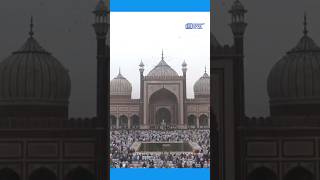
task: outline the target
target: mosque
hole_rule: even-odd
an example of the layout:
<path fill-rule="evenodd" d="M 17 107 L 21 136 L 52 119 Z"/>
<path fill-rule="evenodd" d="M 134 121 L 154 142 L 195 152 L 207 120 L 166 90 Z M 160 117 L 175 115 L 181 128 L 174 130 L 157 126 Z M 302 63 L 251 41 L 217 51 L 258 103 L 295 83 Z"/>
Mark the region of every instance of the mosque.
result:
<path fill-rule="evenodd" d="M 210 79 L 206 71 L 194 86 L 195 99 L 187 99 L 185 91 L 187 65 L 182 63 L 182 77 L 166 63 L 164 57 L 145 77 L 143 64 L 140 65 L 140 99 L 131 99 L 132 85 L 120 74 L 110 82 L 109 65 L 110 54 L 107 39 L 109 24 L 107 13 L 101 13 L 101 9 L 105 12 L 109 12 L 106 5 L 100 1 L 96 9 L 94 27 L 97 39 L 97 59 L 98 63 L 97 92 L 97 117 L 89 119 L 68 119 L 68 106 L 71 87 L 69 72 L 51 53 L 46 51 L 37 41 L 33 31 L 33 23 L 28 37 L 22 47 L 0 62 L 0 179 L 20 180 L 58 180 L 82 180 L 103 179 L 108 176 L 107 165 L 109 140 L 107 135 L 110 127 L 119 128 L 138 128 L 143 129 L 158 128 L 163 120 L 166 124 L 179 128 L 199 128 L 210 125 L 211 129 L 212 167 L 215 171 L 214 178 L 225 180 L 310 180 L 320 179 L 320 65 L 320 48 L 308 33 L 306 16 L 302 37 L 272 68 L 266 81 L 270 107 L 270 116 L 260 118 L 253 118 L 245 116 L 244 77 L 244 40 L 246 27 L 245 16 L 246 10 L 240 0 L 235 0 L 230 11 L 232 17 L 230 25 L 234 41 L 233 45 L 222 45 L 212 33 L 211 38 Z M 108 103 L 110 97 L 110 114 Z M 208 96 L 211 103 L 209 107 Z M 106 90 L 110 89 L 110 95 Z M 205 119 L 200 117 L 206 115 Z"/>
<path fill-rule="evenodd" d="M 170 127 L 181 129 L 192 128 L 209 128 L 210 124 L 210 78 L 206 71 L 203 74 L 194 85 L 193 89 L 195 95 L 193 99 L 186 98 L 186 86 L 187 66 L 186 62 L 182 62 L 182 69 L 183 75 L 181 76 L 172 68 L 166 63 L 162 51 L 162 56 L 160 62 L 144 77 L 144 65 L 142 61 L 139 66 L 140 76 L 140 99 L 131 99 L 132 89 L 132 85 L 120 72 L 110 83 L 110 118 L 111 128 L 130 129 L 159 129 L 163 125 Z"/>
<path fill-rule="evenodd" d="M 271 69 L 266 82 L 269 99 L 270 116 L 266 117 L 253 118 L 245 116 L 244 79 L 244 47 L 245 31 L 248 24 L 244 21 L 247 10 L 239 0 L 235 0 L 229 12 L 232 16 L 230 25 L 233 35 L 234 45 L 222 45 L 215 36 L 211 34 L 211 99 L 211 117 L 213 126 L 210 132 L 215 132 L 215 142 L 211 145 L 217 152 L 214 157 L 216 165 L 215 173 L 219 175 L 218 179 L 229 180 L 314 180 L 320 178 L 320 150 L 320 76 L 320 48 L 308 33 L 306 15 L 304 19 L 304 28 L 302 36 L 296 45 L 285 54 Z"/>

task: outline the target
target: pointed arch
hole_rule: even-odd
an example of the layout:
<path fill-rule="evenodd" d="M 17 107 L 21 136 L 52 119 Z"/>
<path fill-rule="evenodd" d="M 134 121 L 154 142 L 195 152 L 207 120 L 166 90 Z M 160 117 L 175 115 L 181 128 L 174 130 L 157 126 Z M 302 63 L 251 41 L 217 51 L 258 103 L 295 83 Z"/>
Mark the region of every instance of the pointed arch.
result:
<path fill-rule="evenodd" d="M 189 114 L 187 118 L 188 120 L 188 127 L 193 128 L 194 128 L 198 125 L 197 124 L 196 122 L 197 118 L 194 114 L 190 114 L 190 116 Z"/>
<path fill-rule="evenodd" d="M 116 116 L 115 116 L 111 114 L 110 117 L 110 126 L 114 128 L 115 128 L 117 124 L 117 120 Z"/>
<path fill-rule="evenodd" d="M 130 117 L 131 123 L 132 128 L 137 129 L 139 129 L 140 123 L 140 119 L 138 115 L 135 114 Z"/>
<path fill-rule="evenodd" d="M 178 124 L 179 116 L 178 114 L 179 110 L 178 103 L 178 99 L 176 95 L 171 91 L 165 88 L 163 88 L 156 91 L 152 94 L 151 95 L 149 99 L 149 103 L 148 107 L 149 113 L 148 112 L 149 123 L 157 127 L 161 127 L 162 118 L 166 119 L 166 122 L 167 126 L 174 126 Z"/>
<path fill-rule="evenodd" d="M 208 127 L 209 126 L 208 122 L 209 118 L 208 115 L 204 114 L 203 114 L 199 116 L 199 126 L 202 127 Z"/>
<path fill-rule="evenodd" d="M 119 124 L 120 128 L 124 128 L 124 129 L 128 128 L 128 117 L 125 115 L 121 115 L 119 118 Z"/>

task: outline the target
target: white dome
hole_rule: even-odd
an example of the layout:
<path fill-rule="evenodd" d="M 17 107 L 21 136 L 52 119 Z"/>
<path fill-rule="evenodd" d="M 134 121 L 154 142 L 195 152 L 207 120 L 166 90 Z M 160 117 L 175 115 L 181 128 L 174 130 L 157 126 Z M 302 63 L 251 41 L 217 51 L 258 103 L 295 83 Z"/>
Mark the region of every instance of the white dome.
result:
<path fill-rule="evenodd" d="M 210 95 L 210 76 L 205 72 L 201 78 L 194 84 L 194 93 L 195 97 L 208 96 Z"/>
<path fill-rule="evenodd" d="M 132 86 L 130 82 L 124 77 L 122 75 L 119 70 L 119 72 L 118 76 L 113 79 L 110 83 L 110 95 L 113 96 L 127 96 L 131 97 L 132 90 Z"/>

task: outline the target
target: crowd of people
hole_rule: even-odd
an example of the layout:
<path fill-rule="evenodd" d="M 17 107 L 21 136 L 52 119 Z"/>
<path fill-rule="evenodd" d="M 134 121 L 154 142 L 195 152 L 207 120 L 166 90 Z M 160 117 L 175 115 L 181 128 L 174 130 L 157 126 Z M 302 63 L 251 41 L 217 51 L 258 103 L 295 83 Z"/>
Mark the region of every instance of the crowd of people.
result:
<path fill-rule="evenodd" d="M 112 130 L 110 133 L 110 153 L 111 167 L 114 168 L 206 168 L 210 166 L 210 129 L 196 129 L 180 130 L 176 129 L 177 130 Z M 131 146 L 136 142 L 185 142 L 189 142 L 196 143 L 200 149 L 196 151 L 192 151 L 188 152 L 184 151 L 180 152 L 161 152 L 161 150 L 158 152 L 140 152 Z"/>

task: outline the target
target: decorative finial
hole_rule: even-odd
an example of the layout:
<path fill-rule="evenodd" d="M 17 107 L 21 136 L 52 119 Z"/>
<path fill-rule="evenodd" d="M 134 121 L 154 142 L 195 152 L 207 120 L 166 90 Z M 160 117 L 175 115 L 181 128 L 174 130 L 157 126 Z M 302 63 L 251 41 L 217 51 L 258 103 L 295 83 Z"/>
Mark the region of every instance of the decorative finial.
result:
<path fill-rule="evenodd" d="M 119 66 L 119 76 L 121 74 L 121 70 Z"/>
<path fill-rule="evenodd" d="M 162 60 L 164 60 L 164 56 L 163 49 L 162 50 Z"/>
<path fill-rule="evenodd" d="M 307 25 L 307 15 L 305 11 L 304 16 L 304 32 L 303 30 L 304 35 L 307 35 L 308 34 Z"/>
<path fill-rule="evenodd" d="M 34 24 L 33 23 L 33 16 L 31 16 L 30 23 L 30 30 L 29 34 L 31 38 L 34 34 L 33 29 Z"/>
<path fill-rule="evenodd" d="M 144 65 L 142 59 L 141 60 L 141 61 L 139 65 L 140 67 L 144 67 Z"/>
<path fill-rule="evenodd" d="M 206 70 L 206 65 L 205 68 L 205 73 L 207 73 Z"/>
<path fill-rule="evenodd" d="M 182 64 L 183 67 L 186 67 L 187 65 L 186 61 L 184 60 Z"/>

